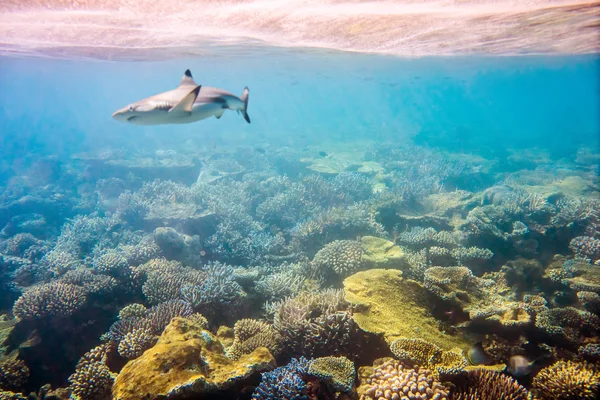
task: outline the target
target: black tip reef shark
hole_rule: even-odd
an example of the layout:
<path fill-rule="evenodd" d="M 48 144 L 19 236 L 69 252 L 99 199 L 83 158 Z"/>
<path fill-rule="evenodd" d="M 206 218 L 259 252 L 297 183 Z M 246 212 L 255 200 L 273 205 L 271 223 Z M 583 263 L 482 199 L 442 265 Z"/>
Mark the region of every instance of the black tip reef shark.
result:
<path fill-rule="evenodd" d="M 113 118 L 119 121 L 140 125 L 182 124 L 190 123 L 214 116 L 219 119 L 227 109 L 241 112 L 245 120 L 250 124 L 250 119 L 247 113 L 249 91 L 247 86 L 240 97 L 221 89 L 199 85 L 194 81 L 190 69 L 186 70 L 179 86 L 175 89 L 158 94 L 138 101 L 118 110 L 112 114 Z"/>

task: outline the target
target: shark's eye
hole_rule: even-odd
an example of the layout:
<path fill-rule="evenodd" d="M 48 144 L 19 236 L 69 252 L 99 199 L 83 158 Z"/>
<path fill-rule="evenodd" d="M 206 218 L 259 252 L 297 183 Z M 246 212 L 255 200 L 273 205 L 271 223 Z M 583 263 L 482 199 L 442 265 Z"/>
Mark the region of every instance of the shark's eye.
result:
<path fill-rule="evenodd" d="M 134 107 L 133 106 L 129 106 L 128 110 L 131 111 L 135 110 L 134 109 Z"/>

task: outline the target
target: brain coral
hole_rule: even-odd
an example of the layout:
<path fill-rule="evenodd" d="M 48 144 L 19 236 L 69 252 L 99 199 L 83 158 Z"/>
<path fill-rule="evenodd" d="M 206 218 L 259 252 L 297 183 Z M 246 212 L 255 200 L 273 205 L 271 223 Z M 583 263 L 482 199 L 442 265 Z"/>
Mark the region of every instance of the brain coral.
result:
<path fill-rule="evenodd" d="M 363 264 L 362 257 L 364 251 L 360 242 L 351 240 L 336 240 L 324 246 L 314 257 L 313 262 L 320 268 L 324 270 L 330 269 L 339 275 L 346 276 L 350 275 L 360 269 Z"/>
<path fill-rule="evenodd" d="M 460 382 L 456 382 L 455 386 L 450 393 L 453 400 L 495 400 L 499 399 L 508 400 L 529 400 L 529 395 L 527 390 L 513 379 L 497 372 L 480 368 L 478 368 L 464 373 L 459 376 Z"/>
<path fill-rule="evenodd" d="M 316 359 L 309 364 L 308 375 L 314 376 L 325 382 L 336 391 L 349 392 L 353 389 L 355 380 L 355 368 L 353 363 L 345 357 L 324 357 Z"/>
<path fill-rule="evenodd" d="M 86 300 L 86 292 L 84 288 L 75 285 L 58 282 L 53 282 L 34 287 L 26 291 L 15 303 L 13 307 L 13 313 L 15 317 L 21 320 L 34 319 L 46 317 L 64 317 L 72 314 L 85 304 Z"/>
<path fill-rule="evenodd" d="M 597 399 L 600 394 L 600 375 L 589 364 L 566 361 L 559 361 L 554 364 L 541 370 L 534 378 L 532 384 L 532 390 L 539 399 L 544 400 L 588 400 Z"/>
<path fill-rule="evenodd" d="M 449 398 L 447 388 L 439 382 L 429 370 L 421 368 L 411 369 L 405 368 L 398 360 L 388 360 L 379 365 L 374 366 L 373 372 L 367 380 L 365 385 L 359 387 L 360 400 L 379 400 L 424 399 L 446 400 Z"/>

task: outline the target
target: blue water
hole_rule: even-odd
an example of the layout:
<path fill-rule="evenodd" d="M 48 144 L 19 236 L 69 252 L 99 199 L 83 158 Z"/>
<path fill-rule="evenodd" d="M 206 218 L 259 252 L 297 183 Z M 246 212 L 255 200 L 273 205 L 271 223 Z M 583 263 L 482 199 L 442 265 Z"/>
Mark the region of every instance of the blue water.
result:
<path fill-rule="evenodd" d="M 68 157 L 75 152 L 108 147 L 144 149 L 179 147 L 189 139 L 198 144 L 266 143 L 288 145 L 364 139 L 403 141 L 412 139 L 434 146 L 438 145 L 474 153 L 524 146 L 539 146 L 567 155 L 580 145 L 597 146 L 600 135 L 600 87 L 598 74 L 600 60 L 598 56 L 491 58 L 434 58 L 408 59 L 347 53 L 295 53 L 271 51 L 265 56 L 251 50 L 245 53 L 157 62 L 125 62 L 0 58 L 0 154 L 3 160 L 23 158 L 32 152 Z M 188 67 L 199 84 L 223 88 L 239 95 L 246 85 L 250 88 L 249 113 L 253 122 L 247 125 L 240 116 L 228 111 L 220 121 L 213 118 L 192 124 L 148 127 L 120 123 L 110 118 L 113 111 L 134 101 L 175 87 Z"/>

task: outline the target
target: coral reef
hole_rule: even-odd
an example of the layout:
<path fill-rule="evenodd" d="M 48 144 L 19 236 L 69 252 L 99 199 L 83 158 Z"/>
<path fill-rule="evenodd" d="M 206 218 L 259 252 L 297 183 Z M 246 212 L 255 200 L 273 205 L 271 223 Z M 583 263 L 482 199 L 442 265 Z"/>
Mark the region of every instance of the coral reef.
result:
<path fill-rule="evenodd" d="M 401 337 L 412 337 L 416 335 L 425 340 L 443 348 L 459 348 L 467 350 L 468 346 L 461 337 L 442 332 L 436 320 L 430 311 L 432 304 L 427 290 L 417 282 L 402 277 L 402 271 L 387 269 L 372 269 L 367 271 L 359 272 L 349 277 L 344 280 L 345 300 L 354 305 L 353 318 L 361 329 L 368 332 L 383 334 L 388 344 Z"/>
<path fill-rule="evenodd" d="M 316 377 L 324 382 L 336 392 L 351 392 L 354 386 L 356 372 L 353 362 L 344 357 L 321 357 L 310 362 L 307 372 L 307 374 Z"/>
<path fill-rule="evenodd" d="M 440 400 L 449 399 L 448 390 L 443 384 L 434 377 L 428 369 L 418 367 L 415 369 L 406 368 L 401 363 L 396 360 L 383 359 L 377 361 L 374 365 L 371 374 L 363 381 L 358 389 L 360 400 L 371 400 L 380 399 L 393 400 L 411 396 L 415 398 Z"/>
<path fill-rule="evenodd" d="M 275 360 L 266 348 L 262 347 L 257 348 L 249 354 L 243 355 L 236 361 L 226 357 L 224 349 L 216 337 L 193 322 L 182 318 L 174 318 L 164 331 L 156 344 L 141 356 L 125 365 L 115 380 L 112 392 L 114 400 L 141 399 L 160 399 L 178 398 L 183 395 L 216 393 L 230 388 L 253 375 L 275 367 Z"/>
<path fill-rule="evenodd" d="M 527 390 L 513 379 L 497 372 L 479 368 L 459 374 L 461 375 L 452 378 L 454 385 L 450 392 L 450 398 L 460 400 L 493 400 L 497 399 L 516 400 L 527 400 L 530 398 Z"/>
<path fill-rule="evenodd" d="M 259 400 L 287 399 L 294 400 L 306 400 L 308 392 L 306 384 L 303 378 L 307 373 L 309 362 L 306 358 L 302 357 L 298 359 L 291 359 L 289 363 L 285 366 L 276 368 L 272 371 L 263 373 L 261 382 L 252 395 L 252 399 Z"/>
<path fill-rule="evenodd" d="M 534 378 L 532 384 L 533 393 L 541 400 L 548 400 L 552 399 L 561 400 L 568 400 L 572 399 L 589 400 L 595 399 L 600 393 L 600 376 L 593 367 L 584 364 L 567 361 L 559 361 L 554 364 L 541 370 Z"/>

